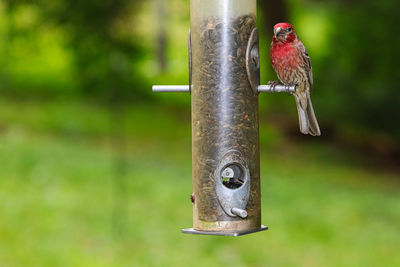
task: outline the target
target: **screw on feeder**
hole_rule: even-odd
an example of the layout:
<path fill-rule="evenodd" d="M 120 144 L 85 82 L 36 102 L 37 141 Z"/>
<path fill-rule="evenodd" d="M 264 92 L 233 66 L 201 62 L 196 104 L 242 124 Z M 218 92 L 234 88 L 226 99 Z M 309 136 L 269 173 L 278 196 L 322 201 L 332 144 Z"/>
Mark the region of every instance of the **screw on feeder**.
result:
<path fill-rule="evenodd" d="M 223 177 L 232 178 L 234 177 L 234 173 L 232 169 L 233 168 L 228 167 L 224 170 L 223 171 Z"/>

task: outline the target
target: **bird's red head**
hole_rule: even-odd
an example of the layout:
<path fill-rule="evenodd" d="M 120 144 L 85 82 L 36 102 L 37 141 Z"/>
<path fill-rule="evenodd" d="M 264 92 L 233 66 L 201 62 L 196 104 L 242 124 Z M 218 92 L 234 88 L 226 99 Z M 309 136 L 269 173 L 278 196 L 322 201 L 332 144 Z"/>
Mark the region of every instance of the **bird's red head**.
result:
<path fill-rule="evenodd" d="M 274 29 L 273 42 L 280 42 L 284 43 L 289 42 L 293 42 L 297 37 L 296 33 L 292 25 L 288 23 L 279 23 L 274 26 Z"/>

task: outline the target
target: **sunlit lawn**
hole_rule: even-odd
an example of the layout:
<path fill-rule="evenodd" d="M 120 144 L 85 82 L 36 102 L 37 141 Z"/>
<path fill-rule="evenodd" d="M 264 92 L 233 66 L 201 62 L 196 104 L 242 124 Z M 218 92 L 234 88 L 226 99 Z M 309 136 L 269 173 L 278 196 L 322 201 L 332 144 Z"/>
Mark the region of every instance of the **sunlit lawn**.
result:
<path fill-rule="evenodd" d="M 192 226 L 192 212 L 189 198 L 191 191 L 190 117 L 187 111 L 169 107 L 131 106 L 119 122 L 104 109 L 96 105 L 71 101 L 51 103 L 1 101 L 0 109 L 0 266 L 261 266 L 400 266 L 400 176 L 367 166 L 355 158 L 323 143 L 289 144 L 284 140 L 262 142 L 262 197 L 263 223 L 271 228 L 267 231 L 238 238 L 183 235 L 179 229 Z M 125 128 L 125 142 L 117 142 L 118 131 L 111 128 L 120 126 Z M 273 130 L 263 126 L 260 131 L 262 136 L 274 136 Z"/>

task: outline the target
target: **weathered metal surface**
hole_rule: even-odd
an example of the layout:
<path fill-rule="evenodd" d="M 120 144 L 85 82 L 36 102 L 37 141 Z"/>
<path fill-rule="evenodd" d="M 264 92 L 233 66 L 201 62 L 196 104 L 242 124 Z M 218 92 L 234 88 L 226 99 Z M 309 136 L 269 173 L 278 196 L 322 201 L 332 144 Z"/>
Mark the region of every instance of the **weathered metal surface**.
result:
<path fill-rule="evenodd" d="M 191 32 L 189 29 L 188 40 L 188 62 L 189 78 L 189 89 L 188 87 L 189 92 L 191 91 L 192 77 L 192 57 L 191 40 Z"/>
<path fill-rule="evenodd" d="M 222 20 L 216 17 L 205 18 L 202 22 L 191 27 L 192 69 L 192 150 L 194 206 L 193 229 L 203 231 L 247 231 L 261 229 L 259 160 L 258 94 L 253 91 L 247 76 L 246 65 L 246 52 L 250 36 L 255 26 L 255 15 L 246 15 Z M 221 205 L 217 195 L 215 173 L 221 160 L 232 150 L 238 151 L 246 163 L 250 177 L 249 181 L 250 191 L 249 197 L 245 208 L 249 216 L 243 218 L 227 213 Z"/>

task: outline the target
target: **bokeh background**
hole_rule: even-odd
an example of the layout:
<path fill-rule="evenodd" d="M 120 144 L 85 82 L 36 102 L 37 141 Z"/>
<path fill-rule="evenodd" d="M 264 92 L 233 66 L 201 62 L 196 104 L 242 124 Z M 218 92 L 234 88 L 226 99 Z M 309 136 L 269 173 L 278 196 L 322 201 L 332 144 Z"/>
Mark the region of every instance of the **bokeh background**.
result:
<path fill-rule="evenodd" d="M 36 0 L 2 0 L 0 4 L 0 266 L 219 266 L 226 263 L 232 266 L 400 266 L 400 89 L 398 83 L 400 72 L 398 12 L 400 5 L 398 0 L 374 1 L 259 0 L 258 21 L 261 35 L 262 83 L 276 79 L 268 59 L 273 24 L 283 20 L 293 23 L 310 54 L 314 71 L 313 103 L 323 132 L 320 138 L 299 135 L 294 99 L 284 94 L 260 95 L 261 169 L 263 224 L 270 226 L 268 231 L 238 238 L 182 235 L 180 229 L 192 226 L 191 187 L 191 159 L 190 94 L 153 94 L 151 84 L 187 84 L 187 35 L 189 28 L 189 0 L 183 0 Z"/>

